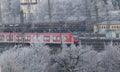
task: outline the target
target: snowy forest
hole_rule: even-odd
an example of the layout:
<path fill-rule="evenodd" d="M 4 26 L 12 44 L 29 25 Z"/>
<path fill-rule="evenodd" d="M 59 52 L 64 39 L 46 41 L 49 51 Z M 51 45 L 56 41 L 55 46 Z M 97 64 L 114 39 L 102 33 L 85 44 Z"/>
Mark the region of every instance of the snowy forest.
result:
<path fill-rule="evenodd" d="M 0 68 L 1 72 L 118 72 L 120 71 L 119 66 L 120 68 L 120 50 L 119 46 L 114 46 L 111 44 L 107 45 L 104 50 L 99 52 L 93 49 L 92 46 L 82 46 L 80 45 L 76 47 L 75 45 L 70 45 L 72 46 L 68 47 L 65 45 L 62 46 L 62 51 L 59 53 L 55 54 L 51 54 L 51 51 L 49 47 L 43 44 L 33 44 L 32 46 L 28 47 L 15 47 L 8 50 L 7 50 L 0 55 Z"/>
<path fill-rule="evenodd" d="M 58 21 L 81 21 L 89 19 L 92 20 L 96 20 L 97 16 L 100 20 L 103 19 L 101 20 L 106 20 L 108 16 L 107 16 L 108 14 L 106 13 L 109 13 L 109 15 L 111 18 L 112 19 L 118 19 L 120 18 L 119 14 L 120 12 L 112 12 L 115 11 L 119 11 L 120 7 L 120 1 L 118 0 L 50 0 L 51 17 L 51 19 L 53 22 Z M 0 0 L 0 19 L 1 23 L 5 24 L 14 23 L 19 23 L 20 21 L 20 10 L 21 12 L 20 5 L 20 1 L 18 0 Z M 49 21 L 49 13 L 48 0 L 38 0 L 36 8 L 34 12 L 30 15 L 32 19 L 31 22 L 36 23 L 42 22 L 46 22 Z M 29 20 L 28 17 L 26 17 L 23 19 Z"/>

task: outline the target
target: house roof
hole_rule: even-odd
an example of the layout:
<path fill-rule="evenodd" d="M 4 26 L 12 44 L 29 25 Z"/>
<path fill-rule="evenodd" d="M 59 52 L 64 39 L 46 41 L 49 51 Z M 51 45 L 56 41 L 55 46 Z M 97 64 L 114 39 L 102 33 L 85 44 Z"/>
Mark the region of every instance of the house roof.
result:
<path fill-rule="evenodd" d="M 120 21 L 105 21 L 103 22 L 97 24 L 120 24 Z"/>

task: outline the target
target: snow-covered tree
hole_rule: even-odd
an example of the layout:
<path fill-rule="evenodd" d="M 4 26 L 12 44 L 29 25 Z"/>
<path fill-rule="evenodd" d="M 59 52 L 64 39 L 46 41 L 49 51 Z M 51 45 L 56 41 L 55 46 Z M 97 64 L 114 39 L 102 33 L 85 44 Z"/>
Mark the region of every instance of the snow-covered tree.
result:
<path fill-rule="evenodd" d="M 38 3 L 36 7 L 36 9 L 34 13 L 35 18 L 35 22 L 39 23 L 40 22 L 45 22 L 49 21 L 48 17 L 49 19 L 48 14 L 48 5 L 47 0 L 41 0 L 43 1 L 38 1 Z"/>
<path fill-rule="evenodd" d="M 75 20 L 73 21 L 80 20 L 78 21 L 84 20 L 90 17 L 91 17 L 91 20 L 95 20 L 96 15 L 96 11 L 95 4 L 96 4 L 98 12 L 99 18 L 104 18 L 102 19 L 106 18 L 106 9 L 108 8 L 109 11 L 114 10 L 118 10 L 119 5 L 119 1 L 117 0 L 74 0 L 76 1 L 70 0 L 50 0 L 51 2 L 50 1 L 51 5 L 51 9 L 52 21 L 68 21 Z M 37 15 L 36 16 L 38 17 L 37 21 L 44 21 L 48 20 L 49 22 L 49 18 L 48 13 L 49 15 L 48 11 L 49 13 L 48 8 L 48 0 L 43 0 L 45 1 L 41 1 L 39 2 L 37 7 L 38 7 L 36 12 L 35 13 L 37 12 Z"/>
<path fill-rule="evenodd" d="M 47 68 L 49 57 L 49 48 L 46 46 L 42 45 L 36 46 L 37 45 L 30 47 L 17 48 L 13 48 L 4 52 L 0 57 L 0 64 L 2 72 L 47 72 Z"/>
<path fill-rule="evenodd" d="M 115 46 L 109 45 L 107 46 L 106 46 L 104 51 L 103 51 L 101 55 L 102 55 L 100 64 L 100 70 L 99 69 L 97 70 L 100 72 L 102 72 L 100 71 L 101 69 L 102 71 L 103 72 L 119 72 L 120 71 L 119 66 L 120 68 L 120 51 L 119 46 Z"/>
<path fill-rule="evenodd" d="M 92 46 L 82 46 L 80 45 L 76 47 L 75 45 L 70 45 L 72 46 L 68 47 L 65 45 L 62 46 L 62 51 L 56 54 L 48 55 L 50 54 L 50 50 L 49 49 L 46 45 L 42 44 L 31 44 L 31 47 L 15 48 L 13 48 L 4 52 L 1 54 L 0 55 L 0 65 L 2 72 L 60 72 L 58 71 L 63 72 L 118 72 L 120 71 L 119 66 L 120 68 L 120 51 L 119 46 L 114 46 L 111 44 L 107 46 L 105 46 L 105 50 L 100 52 L 98 52 L 92 49 Z"/>
<path fill-rule="evenodd" d="M 20 1 L 18 0 L 2 0 L 0 1 L 1 5 L 1 9 L 2 17 L 2 22 L 4 23 L 8 23 L 6 24 L 13 23 L 11 24 L 15 23 L 18 23 L 19 21 L 20 5 Z"/>
<path fill-rule="evenodd" d="M 67 72 L 78 72 L 82 71 L 85 72 L 89 72 L 96 71 L 95 68 L 96 67 L 98 62 L 99 62 L 98 59 L 97 55 L 99 54 L 95 51 L 90 48 L 92 47 L 82 47 L 80 46 L 76 47 L 75 45 L 71 45 L 71 47 L 68 47 L 64 46 L 62 52 L 60 54 L 51 56 L 52 57 L 51 60 L 52 64 L 53 62 L 51 69 L 52 67 L 52 71 L 50 72 L 54 71 L 52 72 L 60 72 L 58 71 Z"/>

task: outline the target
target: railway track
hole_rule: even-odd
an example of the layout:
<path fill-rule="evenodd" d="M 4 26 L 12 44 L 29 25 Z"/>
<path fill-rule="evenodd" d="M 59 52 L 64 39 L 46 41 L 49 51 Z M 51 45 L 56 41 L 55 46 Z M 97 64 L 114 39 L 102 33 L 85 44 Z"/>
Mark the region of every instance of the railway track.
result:
<path fill-rule="evenodd" d="M 95 49 L 99 50 L 103 50 L 105 46 L 106 45 L 110 44 L 112 42 L 113 47 L 115 45 L 120 45 L 120 39 L 80 39 L 81 43 L 81 45 L 90 45 Z"/>
<path fill-rule="evenodd" d="M 103 50 L 105 46 L 106 45 L 110 44 L 112 42 L 113 45 L 120 45 L 120 39 L 80 39 L 81 45 L 86 45 L 84 46 L 89 45 L 91 45 L 94 49 L 99 50 Z M 8 44 L 4 43 L 6 44 L 2 43 L 0 43 L 0 52 L 5 51 L 3 50 L 7 50 L 5 48 L 12 46 L 14 46 L 14 44 L 6 43 Z M 59 43 L 58 45 L 54 44 L 55 45 L 49 45 L 50 47 L 50 49 L 51 47 L 54 52 L 59 50 L 57 50 L 57 49 L 61 50 L 61 46 Z"/>
<path fill-rule="evenodd" d="M 115 45 L 120 45 L 120 39 L 80 39 L 81 43 L 84 44 L 90 45 L 99 44 L 103 44 L 107 45 L 112 42 L 114 46 Z"/>

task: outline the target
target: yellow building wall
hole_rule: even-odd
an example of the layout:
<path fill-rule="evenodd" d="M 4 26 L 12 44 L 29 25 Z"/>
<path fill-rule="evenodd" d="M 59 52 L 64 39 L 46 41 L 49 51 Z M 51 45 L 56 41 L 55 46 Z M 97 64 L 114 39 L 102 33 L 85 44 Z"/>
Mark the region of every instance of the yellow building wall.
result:
<path fill-rule="evenodd" d="M 21 3 L 25 3 L 30 2 L 34 3 L 38 0 L 20 0 Z"/>
<path fill-rule="evenodd" d="M 28 0 L 20 0 L 21 3 L 24 3 Z"/>
<path fill-rule="evenodd" d="M 33 13 L 36 9 L 36 5 L 38 4 L 31 4 L 34 3 L 36 3 L 37 0 L 20 0 L 21 4 L 21 10 L 23 10 L 23 12 L 27 14 L 30 10 L 30 13 Z M 26 3 L 29 3 L 30 1 L 31 3 L 30 5 Z"/>
<path fill-rule="evenodd" d="M 36 0 L 32 0 L 32 2 L 36 2 Z"/>
<path fill-rule="evenodd" d="M 110 26 L 110 30 L 116 30 L 116 31 L 120 30 L 120 24 L 111 24 Z M 104 24 L 100 25 L 99 23 L 99 29 L 106 29 L 107 27 L 108 26 Z M 96 25 L 94 25 L 93 29 L 94 27 L 94 33 L 98 31 L 98 29 Z"/>
<path fill-rule="evenodd" d="M 93 28 L 95 29 L 93 29 L 95 34 L 98 30 L 96 25 L 95 24 Z"/>
<path fill-rule="evenodd" d="M 31 5 L 30 8 L 31 9 L 29 9 L 28 5 L 21 5 L 21 11 L 22 9 L 24 13 L 28 13 L 29 11 L 30 10 L 30 13 L 34 13 L 34 12 L 36 9 L 36 5 Z"/>
<path fill-rule="evenodd" d="M 112 25 L 111 24 L 110 29 L 120 29 L 120 24 L 116 24 L 118 25 Z"/>

